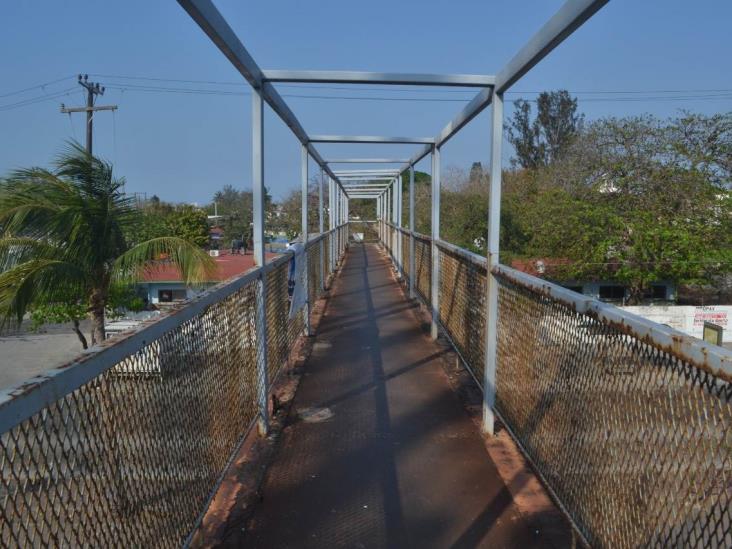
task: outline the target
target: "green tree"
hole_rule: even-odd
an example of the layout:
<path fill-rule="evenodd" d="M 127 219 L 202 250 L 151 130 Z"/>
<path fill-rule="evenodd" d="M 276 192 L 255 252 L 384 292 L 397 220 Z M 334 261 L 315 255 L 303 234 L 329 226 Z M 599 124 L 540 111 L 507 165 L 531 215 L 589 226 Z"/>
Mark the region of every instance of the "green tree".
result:
<path fill-rule="evenodd" d="M 200 247 L 205 247 L 209 241 L 209 227 L 205 211 L 201 209 L 188 204 L 183 204 L 178 206 L 165 218 L 165 223 L 168 235 L 177 237 L 188 241 Z"/>
<path fill-rule="evenodd" d="M 639 301 L 653 282 L 664 280 L 695 284 L 732 271 L 732 204 L 729 173 L 725 167 L 732 138 L 728 117 L 685 115 L 664 122 L 649 116 L 599 120 L 586 127 L 559 162 L 517 176 L 533 184 L 509 189 L 504 194 L 504 206 L 509 199 L 528 239 L 521 251 L 528 257 L 562 259 L 561 264 L 550 271 L 549 275 L 559 279 L 601 279 L 618 281 L 628 287 L 632 304 Z"/>
<path fill-rule="evenodd" d="M 253 196 L 251 191 L 239 190 L 233 186 L 227 184 L 214 194 L 212 202 L 206 209 L 210 215 L 216 214 L 221 217 L 213 222 L 224 230 L 224 240 L 229 241 L 236 239 L 247 239 L 251 237 L 251 229 L 253 205 Z M 268 189 L 265 187 L 265 209 L 267 221 L 275 220 L 274 211 L 274 203 Z"/>
<path fill-rule="evenodd" d="M 507 128 L 508 141 L 513 145 L 516 156 L 514 160 L 520 167 L 532 169 L 550 164 L 560 158 L 569 146 L 582 125 L 583 115 L 577 113 L 577 99 L 571 97 L 566 90 L 539 93 L 537 100 L 537 117 L 531 121 L 532 110 L 530 103 L 524 100 L 517 100 L 514 104 L 513 117 Z"/>
<path fill-rule="evenodd" d="M 77 144 L 72 144 L 69 149 L 57 159 L 54 170 L 33 168 L 14 171 L 0 185 L 0 225 L 4 230 L 0 243 L 0 318 L 2 323 L 14 320 L 19 323 L 28 310 L 53 303 L 68 302 L 84 304 L 92 322 L 92 344 L 104 340 L 105 310 L 109 302 L 111 289 L 114 284 L 130 284 L 139 279 L 143 273 L 163 260 L 175 263 L 188 283 L 204 282 L 213 272 L 215 264 L 200 247 L 178 237 L 161 237 L 131 245 L 126 237 L 131 227 L 140 222 L 139 210 L 134 207 L 134 199 L 126 197 L 122 191 L 122 180 L 114 178 L 111 165 L 90 155 Z"/>

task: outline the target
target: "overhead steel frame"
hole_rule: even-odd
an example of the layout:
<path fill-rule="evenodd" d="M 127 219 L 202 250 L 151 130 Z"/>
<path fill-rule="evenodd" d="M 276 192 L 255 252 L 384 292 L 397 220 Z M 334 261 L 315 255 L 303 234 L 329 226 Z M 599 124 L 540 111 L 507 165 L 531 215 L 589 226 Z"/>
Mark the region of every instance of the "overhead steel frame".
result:
<path fill-rule="evenodd" d="M 324 161 L 328 164 L 349 164 L 353 163 L 364 164 L 401 164 L 409 161 L 409 159 L 403 158 L 343 158 L 341 159 L 328 159 Z"/>
<path fill-rule="evenodd" d="M 503 118 L 503 94 L 516 82 L 610 0 L 568 0 L 524 46 L 497 75 L 449 75 L 332 71 L 303 71 L 261 70 L 210 0 L 177 0 L 231 62 L 253 88 L 253 140 L 252 144 L 255 262 L 264 264 L 263 157 L 263 101 L 267 103 L 290 128 L 306 151 L 329 177 L 329 217 L 331 229 L 339 226 L 341 220 L 348 220 L 347 191 L 312 144 L 317 143 L 353 143 L 416 144 L 424 146 L 401 166 L 397 173 L 410 172 L 410 232 L 414 232 L 414 166 L 428 155 L 432 154 L 432 286 L 433 312 L 432 335 L 437 337 L 437 286 L 439 279 L 436 242 L 439 238 L 440 148 L 456 133 L 492 103 L 489 210 L 487 243 L 488 277 L 486 292 L 486 316 L 483 419 L 483 430 L 494 433 L 495 376 L 496 370 L 497 281 L 492 273 L 499 263 L 499 239 L 501 172 L 501 149 Z M 273 86 L 277 82 L 333 83 L 346 84 L 386 84 L 479 87 L 480 91 L 443 129 L 436 137 L 393 137 L 377 136 L 307 135 L 297 119 Z M 266 350 L 260 350 L 258 357 L 258 372 L 265 366 L 260 378 L 260 417 L 265 429 L 268 421 L 266 409 Z M 395 178 L 390 186 L 376 195 L 377 206 L 382 220 L 388 219 L 393 197 Z M 263 305 L 266 288 L 262 280 L 258 293 L 258 301 Z M 410 251 L 414 244 L 410 237 Z M 414 292 L 410 282 L 410 296 Z M 410 253 L 410 263 L 415 255 Z"/>

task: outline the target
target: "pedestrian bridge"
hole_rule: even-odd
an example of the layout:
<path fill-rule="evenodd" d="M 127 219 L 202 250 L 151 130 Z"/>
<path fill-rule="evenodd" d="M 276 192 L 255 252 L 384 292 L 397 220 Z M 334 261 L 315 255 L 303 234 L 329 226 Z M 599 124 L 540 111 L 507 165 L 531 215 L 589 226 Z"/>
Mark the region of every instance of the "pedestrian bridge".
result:
<path fill-rule="evenodd" d="M 579 544 L 603 547 L 732 547 L 732 353 L 499 263 L 503 93 L 608 1 L 569 0 L 495 76 L 261 70 L 210 0 L 178 0 L 180 4 L 252 87 L 252 161 L 254 268 L 136 330 L 105 341 L 75 361 L 0 394 L 0 544 L 4 546 L 92 546 L 411 547 L 561 547 Z M 477 95 L 434 137 L 308 135 L 275 88 L 279 82 L 477 87 Z M 440 239 L 440 147 L 490 105 L 490 189 L 486 258 Z M 264 111 L 268 106 L 301 142 L 303 199 L 299 282 L 308 299 L 290 312 L 290 251 L 265 263 Z M 323 158 L 315 147 L 319 143 L 417 146 L 411 158 Z M 414 167 L 428 157 L 431 162 L 431 235 L 417 234 L 414 222 Z M 317 231 L 309 235 L 309 159 L 320 167 Z M 350 220 L 349 198 L 376 201 L 376 221 Z M 333 170 L 341 163 L 400 165 L 382 169 Z M 527 506 L 525 486 L 548 505 Z M 407 208 L 403 208 L 402 174 L 409 173 Z"/>
<path fill-rule="evenodd" d="M 573 540 L 599 546 L 730 546 L 730 384 L 728 355 L 714 355 L 705 344 L 503 266 L 495 272 L 499 282 L 497 372 L 494 411 L 557 506 L 540 512 L 525 512 L 515 500 L 512 483 L 500 470 L 444 372 L 448 353 L 456 353 L 478 387 L 483 381 L 486 259 L 386 223 L 349 223 L 310 239 L 305 276 L 312 305 L 311 352 L 293 401 L 284 404 L 284 428 L 273 443 L 273 460 L 257 489 L 261 499 L 235 528 L 224 524 L 222 537 L 208 538 L 200 530 L 228 468 L 238 468 L 248 440 L 256 439 L 274 412 L 272 395 L 292 377 L 292 351 L 300 347 L 306 323 L 302 313 L 290 318 L 287 288 L 290 253 L 213 290 L 153 324 L 110 341 L 75 362 L 3 395 L 0 410 L 3 431 L 0 536 L 3 545 L 180 546 L 224 543 L 254 547 L 569 547 Z M 438 341 L 431 338 L 429 312 L 432 261 L 440 262 Z M 366 235 L 366 243 L 349 242 L 349 231 Z M 264 279 L 267 288 L 264 304 L 257 289 Z M 231 469 L 222 489 L 231 489 Z"/>

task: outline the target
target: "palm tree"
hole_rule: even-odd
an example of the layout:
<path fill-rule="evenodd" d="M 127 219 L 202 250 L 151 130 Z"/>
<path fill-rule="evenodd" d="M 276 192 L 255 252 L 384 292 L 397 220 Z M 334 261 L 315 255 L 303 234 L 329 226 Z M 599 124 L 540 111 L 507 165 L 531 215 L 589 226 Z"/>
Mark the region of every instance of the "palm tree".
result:
<path fill-rule="evenodd" d="M 92 344 L 101 342 L 104 338 L 105 309 L 113 285 L 129 285 L 140 278 L 144 272 L 164 260 L 176 264 L 185 281 L 193 284 L 208 281 L 216 265 L 203 249 L 181 238 L 169 237 L 157 238 L 134 244 L 130 243 L 127 237 L 141 220 L 133 199 L 126 197 L 122 190 L 124 181 L 113 177 L 111 164 L 89 154 L 75 142 L 56 160 L 53 171 L 37 168 L 16 170 L 0 183 L 0 325 L 10 321 L 20 322 L 27 311 L 35 306 L 72 301 L 85 305 L 92 323 Z M 76 326 L 77 333 L 85 347 L 85 340 Z"/>

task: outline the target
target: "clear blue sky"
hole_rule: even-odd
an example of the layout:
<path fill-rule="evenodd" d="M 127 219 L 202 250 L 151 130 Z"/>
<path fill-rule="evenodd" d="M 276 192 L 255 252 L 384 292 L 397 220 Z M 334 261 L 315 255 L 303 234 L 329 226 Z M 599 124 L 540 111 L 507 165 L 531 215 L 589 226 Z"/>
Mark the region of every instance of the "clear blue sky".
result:
<path fill-rule="evenodd" d="M 59 103 L 82 104 L 83 94 L 73 78 L 19 94 L 5 95 L 20 89 L 85 72 L 109 87 L 100 104 L 117 103 L 117 114 L 99 113 L 95 119 L 95 152 L 114 162 L 119 174 L 126 176 L 129 191 L 154 193 L 167 200 L 205 203 L 224 183 L 250 189 L 250 98 L 246 95 L 221 95 L 221 91 L 248 93 L 247 85 L 161 82 L 127 79 L 120 76 L 238 83 L 244 81 L 174 0 L 108 2 L 36 0 L 4 2 L 0 10 L 0 75 L 0 175 L 15 167 L 46 164 L 69 138 L 84 139 L 83 115 L 60 115 Z M 561 0 L 489 1 L 482 0 L 410 1 L 281 0 L 266 2 L 218 0 L 216 4 L 262 68 L 322 69 L 495 74 L 560 5 Z M 613 0 L 515 86 L 507 98 L 531 97 L 534 91 L 563 88 L 580 93 L 580 107 L 589 119 L 645 113 L 671 117 L 682 108 L 705 113 L 732 111 L 732 3 L 728 0 Z M 453 101 L 432 102 L 325 100 L 285 97 L 309 133 L 435 135 L 464 104 Z M 272 112 L 266 120 L 266 182 L 277 199 L 299 186 L 299 144 Z M 469 167 L 474 160 L 487 164 L 489 119 L 486 111 L 443 149 L 443 166 Z M 411 97 L 454 99 L 469 98 L 473 93 L 438 90 L 375 90 L 306 88 L 280 85 L 282 95 L 337 95 L 402 98 Z M 410 156 L 413 146 L 320 146 L 323 156 Z M 212 94 L 144 91 L 139 86 L 216 91 Z M 13 103 L 69 89 L 68 95 L 22 106 Z"/>

